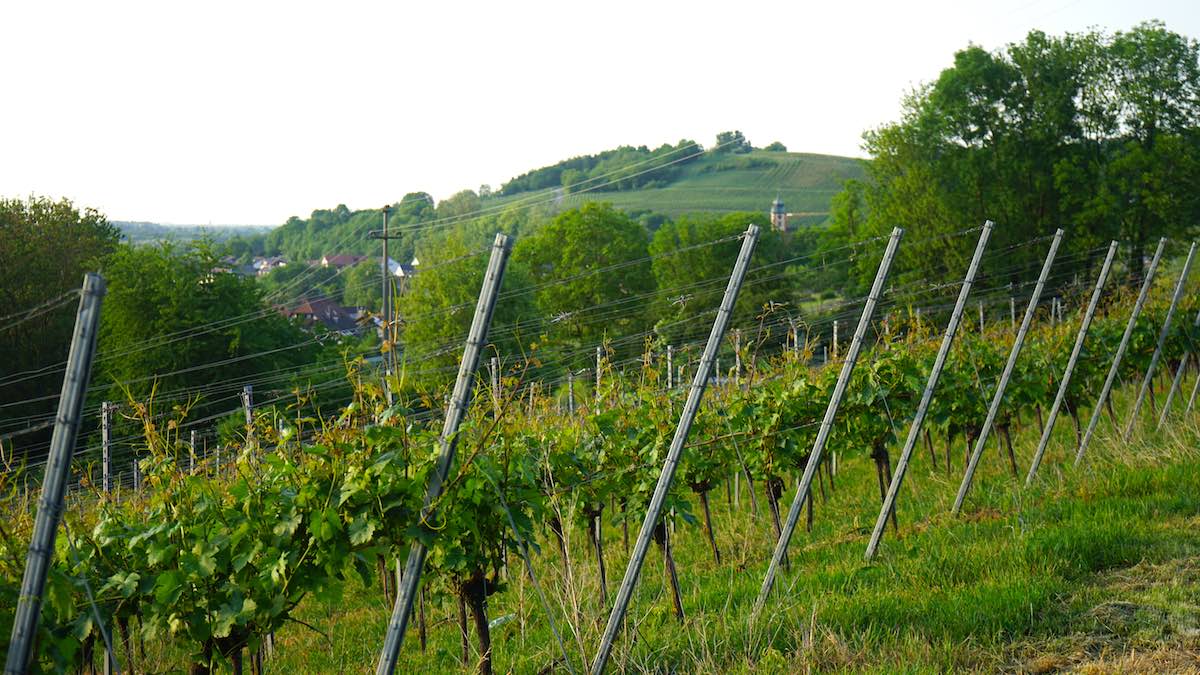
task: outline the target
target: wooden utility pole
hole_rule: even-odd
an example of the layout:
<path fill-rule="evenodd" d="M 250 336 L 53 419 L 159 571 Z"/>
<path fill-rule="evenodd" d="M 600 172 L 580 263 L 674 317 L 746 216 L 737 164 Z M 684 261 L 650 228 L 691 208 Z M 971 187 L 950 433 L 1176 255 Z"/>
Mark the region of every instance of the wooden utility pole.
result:
<path fill-rule="evenodd" d="M 388 217 L 390 213 L 390 206 L 385 206 L 382 210 L 382 226 L 381 285 L 382 300 L 381 307 L 383 330 L 383 340 L 387 346 L 387 350 L 384 355 L 384 389 L 387 405 L 391 405 L 393 401 L 389 378 L 393 370 L 395 345 L 393 341 L 392 326 L 392 292 L 391 275 L 389 267 L 389 248 Z"/>
<path fill-rule="evenodd" d="M 111 402 L 106 401 L 101 403 L 101 442 L 102 448 L 102 481 L 103 493 L 108 494 L 111 490 L 111 414 L 115 406 Z"/>

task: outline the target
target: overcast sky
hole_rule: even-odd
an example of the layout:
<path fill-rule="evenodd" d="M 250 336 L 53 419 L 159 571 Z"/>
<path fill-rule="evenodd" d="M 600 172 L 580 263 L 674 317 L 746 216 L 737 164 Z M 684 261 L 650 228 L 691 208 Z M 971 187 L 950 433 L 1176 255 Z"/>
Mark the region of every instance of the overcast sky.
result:
<path fill-rule="evenodd" d="M 499 184 L 528 169 L 623 144 L 655 145 L 688 137 L 710 146 L 717 131 L 740 128 L 756 146 L 779 140 L 791 150 L 861 156 L 861 132 L 896 117 L 903 93 L 950 65 L 954 51 L 974 42 L 992 50 L 1021 39 L 1032 27 L 1055 33 L 1098 27 L 1120 31 L 1146 19 L 1161 19 L 1173 31 L 1200 37 L 1200 2 L 1193 0 L 1094 1 L 1082 0 L 815 2 L 478 2 L 69 2 L 8 0 L 0 9 L 0 197 L 64 196 L 116 219 L 198 224 L 274 224 L 343 202 L 352 208 L 376 207 L 421 189 L 441 199 L 460 189 Z"/>

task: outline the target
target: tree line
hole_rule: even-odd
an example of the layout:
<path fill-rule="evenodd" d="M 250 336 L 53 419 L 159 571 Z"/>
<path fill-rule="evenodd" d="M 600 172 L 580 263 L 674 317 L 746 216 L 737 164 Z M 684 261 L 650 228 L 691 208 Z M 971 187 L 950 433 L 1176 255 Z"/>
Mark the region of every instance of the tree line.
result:
<path fill-rule="evenodd" d="M 905 96 L 900 119 L 865 132 L 863 147 L 871 157 L 867 180 L 850 182 L 832 203 L 832 239 L 855 240 L 886 233 L 895 225 L 915 227 L 924 244 L 907 243 L 902 258 L 905 277 L 942 281 L 970 255 L 969 243 L 948 246 L 936 237 L 990 219 L 998 223 L 994 245 L 1007 246 L 1068 227 L 1072 233 L 1068 249 L 1075 252 L 1091 250 L 1113 238 L 1129 243 L 1129 265 L 1138 269 L 1149 242 L 1161 236 L 1185 238 L 1194 234 L 1200 209 L 1200 128 L 1200 43 L 1150 21 L 1114 34 L 1098 30 L 1054 36 L 1034 30 L 1024 40 L 992 52 L 973 45 L 955 53 L 953 65 Z M 1038 265 L 1036 251 L 1013 252 L 1026 265 L 1025 276 Z M 860 269 L 854 277 L 860 290 L 869 280 L 870 271 Z"/>

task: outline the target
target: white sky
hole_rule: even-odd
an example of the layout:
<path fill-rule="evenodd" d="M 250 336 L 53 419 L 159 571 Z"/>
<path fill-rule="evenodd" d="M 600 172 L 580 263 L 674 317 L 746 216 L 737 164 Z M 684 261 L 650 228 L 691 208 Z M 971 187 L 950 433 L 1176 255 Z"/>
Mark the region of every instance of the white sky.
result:
<path fill-rule="evenodd" d="M 353 208 L 376 207 L 422 189 L 441 199 L 462 188 L 499 184 L 528 169 L 623 144 L 656 145 L 686 137 L 710 146 L 717 131 L 738 128 L 757 146 L 779 139 L 792 150 L 861 156 L 861 132 L 897 116 L 901 95 L 950 64 L 954 51 L 974 42 L 991 50 L 1020 39 L 1034 26 L 1052 34 L 1098 27 L 1116 31 L 1155 17 L 1177 32 L 1200 38 L 1200 3 L 1195 0 L 1076 0 L 819 2 L 567 2 L 124 2 L 4 1 L 0 12 L 0 196 L 48 195 L 99 208 L 112 219 L 186 223 L 280 224 L 288 217 L 344 203 Z"/>

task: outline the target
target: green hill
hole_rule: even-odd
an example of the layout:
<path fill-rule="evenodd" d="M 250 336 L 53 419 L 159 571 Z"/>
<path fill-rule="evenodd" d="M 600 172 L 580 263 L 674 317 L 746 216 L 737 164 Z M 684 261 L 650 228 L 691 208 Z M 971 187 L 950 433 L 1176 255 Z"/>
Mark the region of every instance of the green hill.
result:
<path fill-rule="evenodd" d="M 600 188 L 573 195 L 563 189 L 552 203 L 559 208 L 572 208 L 586 201 L 606 201 L 626 211 L 654 211 L 670 216 L 699 211 L 733 212 L 738 211 L 767 211 L 774 197 L 779 196 L 790 213 L 798 214 L 801 223 L 820 223 L 827 214 L 831 198 L 840 190 L 845 180 L 863 177 L 865 164 L 859 159 L 828 155 L 756 150 L 743 154 L 706 154 L 682 165 L 675 180 L 666 185 L 613 191 L 600 183 Z M 482 199 L 484 207 L 531 200 L 531 192 Z"/>
<path fill-rule="evenodd" d="M 706 156 L 684 167 L 679 179 L 664 187 L 614 192 L 591 192 L 565 196 L 562 203 L 563 207 L 571 207 L 588 200 L 608 201 L 627 211 L 648 210 L 675 216 L 686 212 L 705 211 L 729 212 L 738 211 L 767 211 L 776 196 L 781 198 L 790 213 L 798 215 L 803 223 L 821 222 L 828 213 L 831 199 L 841 188 L 845 180 L 863 177 L 865 165 L 861 160 L 837 156 L 755 150 L 745 155 Z"/>
<path fill-rule="evenodd" d="M 692 142 L 683 141 L 654 150 L 627 147 L 563 161 L 514 178 L 493 194 L 479 195 L 469 189 L 436 202 L 425 192 L 410 193 L 393 208 L 392 221 L 398 229 L 432 220 L 461 219 L 469 232 L 528 231 L 561 210 L 576 207 L 587 201 L 604 201 L 633 214 L 657 213 L 671 218 L 687 212 L 767 212 L 776 196 L 783 200 L 793 225 L 818 225 L 826 219 L 832 198 L 847 180 L 864 176 L 864 160 L 839 156 L 746 149 L 735 152 L 702 152 Z M 234 242 L 234 255 L 283 254 L 294 260 L 314 259 L 326 254 L 375 254 L 379 242 L 366 237 L 367 231 L 379 227 L 380 213 L 377 209 L 351 210 L 340 204 L 335 208 L 316 210 L 307 218 L 294 217 L 269 233 Z M 393 243 L 396 258 L 412 255 L 421 234 L 415 232 Z M 489 215 L 483 219 L 473 217 L 481 211 Z"/>

